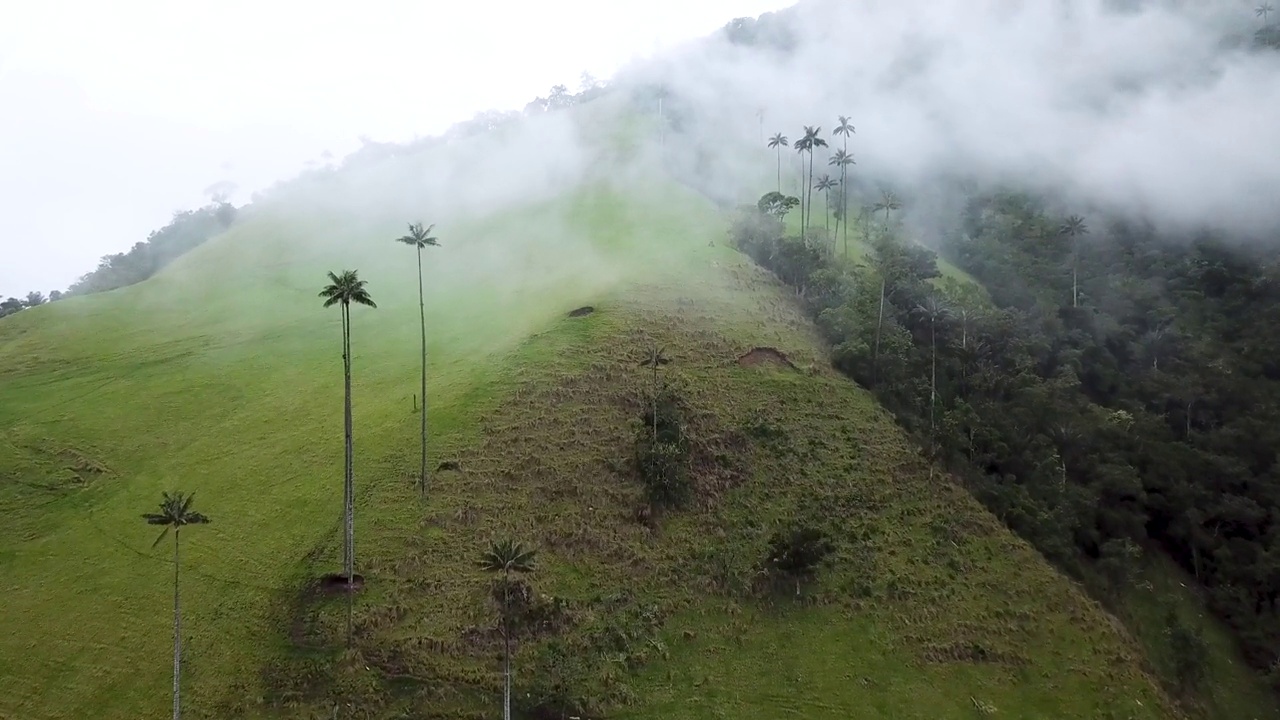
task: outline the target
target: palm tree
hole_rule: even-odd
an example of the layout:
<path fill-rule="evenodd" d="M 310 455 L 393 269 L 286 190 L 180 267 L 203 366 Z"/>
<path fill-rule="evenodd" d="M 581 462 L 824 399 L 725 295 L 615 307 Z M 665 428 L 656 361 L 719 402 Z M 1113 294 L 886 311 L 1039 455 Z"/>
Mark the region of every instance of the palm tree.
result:
<path fill-rule="evenodd" d="M 824 192 L 825 228 L 829 233 L 830 230 L 830 190 L 837 187 L 838 183 L 825 174 L 818 179 L 816 187 L 817 190 Z"/>
<path fill-rule="evenodd" d="M 502 573 L 503 597 L 503 607 L 502 611 L 504 650 L 504 720 L 511 720 L 511 687 L 512 677 L 510 660 L 511 654 L 511 636 L 509 622 L 509 594 L 511 573 L 532 572 L 535 568 L 536 549 L 526 549 L 522 543 L 507 539 L 492 542 L 488 550 L 483 553 L 479 562 L 479 567 L 486 572 Z"/>
<path fill-rule="evenodd" d="M 815 148 L 828 146 L 827 142 L 819 136 L 821 127 L 805 126 L 804 131 L 804 141 L 805 145 L 804 150 L 809 154 L 809 165 L 808 182 L 809 192 L 808 211 L 803 215 L 807 218 L 806 222 L 811 222 L 813 175 L 813 153 Z"/>
<path fill-rule="evenodd" d="M 836 166 L 840 168 L 841 178 L 839 182 L 841 190 L 840 194 L 841 206 L 841 215 L 844 219 L 845 230 L 844 235 L 844 251 L 846 258 L 848 254 L 848 228 L 847 205 L 848 201 L 847 178 L 847 166 L 856 164 L 852 156 L 848 154 L 846 150 L 838 149 L 828 161 L 828 166 Z M 839 220 L 836 227 L 839 233 Z"/>
<path fill-rule="evenodd" d="M 768 142 L 768 147 L 776 149 L 777 157 L 777 174 L 778 192 L 781 193 L 781 148 L 788 147 L 789 141 L 787 137 L 780 133 L 776 133 Z"/>
<path fill-rule="evenodd" d="M 850 118 L 845 116 L 838 116 L 838 125 L 833 131 L 833 135 L 844 137 L 843 150 L 837 152 L 837 157 L 842 158 L 839 163 L 833 162 L 829 164 L 835 165 L 839 164 L 841 168 L 841 186 L 842 214 L 845 218 L 845 234 L 844 239 L 845 253 L 847 257 L 847 236 L 848 232 L 847 211 L 847 180 L 846 165 L 854 163 L 848 152 L 848 137 L 855 133 L 855 128 L 849 122 Z M 847 157 L 847 163 L 843 159 Z"/>
<path fill-rule="evenodd" d="M 805 180 L 804 153 L 812 148 L 812 140 L 806 136 L 795 142 L 793 146 L 797 153 L 800 159 L 800 184 L 801 234 L 801 239 L 804 240 L 806 227 L 805 214 L 806 185 Z"/>
<path fill-rule="evenodd" d="M 1069 239 L 1071 245 L 1073 282 L 1072 291 L 1072 307 L 1078 307 L 1078 269 L 1077 252 L 1078 246 L 1077 237 L 1088 233 L 1088 229 L 1081 216 L 1073 215 L 1066 219 L 1059 229 L 1059 235 Z"/>
<path fill-rule="evenodd" d="M 181 492 L 169 493 L 164 491 L 158 513 L 148 513 L 141 515 L 149 525 L 163 525 L 164 529 L 152 544 L 153 548 L 161 542 L 172 528 L 174 536 L 174 659 L 173 684 L 173 719 L 178 720 L 180 716 L 181 636 L 179 582 L 179 541 L 181 528 L 187 525 L 206 524 L 210 522 L 209 518 L 192 510 L 193 495 L 185 495 Z"/>
<path fill-rule="evenodd" d="M 339 275 L 328 272 L 330 283 L 318 295 L 326 300 L 322 305 L 327 308 L 337 304 L 341 307 L 344 371 L 344 395 L 345 465 L 344 490 L 344 572 L 349 596 L 352 589 L 354 569 L 354 493 L 352 401 L 351 396 L 350 307 L 352 303 L 374 307 L 378 307 L 365 288 L 366 282 L 358 278 L 358 271 L 345 270 Z M 350 644 L 350 617 L 347 637 Z"/>
<path fill-rule="evenodd" d="M 930 420 L 930 436 L 932 444 L 935 436 L 936 378 L 936 327 L 938 320 L 946 317 L 949 311 L 944 302 L 935 295 L 930 295 L 918 306 L 914 310 L 928 319 L 930 327 L 931 355 L 930 402 L 929 416 Z"/>
<path fill-rule="evenodd" d="M 427 355 L 425 325 L 425 309 L 422 270 L 422 250 L 429 246 L 440 246 L 436 238 L 430 235 L 434 225 L 427 226 L 425 230 L 420 222 L 408 224 L 409 234 L 397 239 L 398 242 L 415 247 L 417 252 L 420 310 L 421 338 L 421 453 L 420 484 L 421 492 L 425 496 L 427 481 L 427 424 L 426 373 Z"/>
<path fill-rule="evenodd" d="M 893 192 L 887 190 L 882 192 L 881 200 L 874 205 L 874 211 L 884 210 L 885 214 L 885 228 L 888 229 L 889 215 L 890 211 L 895 211 L 901 208 L 901 203 Z"/>
<path fill-rule="evenodd" d="M 1274 7 L 1268 2 L 1264 2 L 1255 9 L 1255 15 L 1262 18 L 1264 22 L 1264 26 L 1269 26 L 1269 14 L 1274 11 Z"/>

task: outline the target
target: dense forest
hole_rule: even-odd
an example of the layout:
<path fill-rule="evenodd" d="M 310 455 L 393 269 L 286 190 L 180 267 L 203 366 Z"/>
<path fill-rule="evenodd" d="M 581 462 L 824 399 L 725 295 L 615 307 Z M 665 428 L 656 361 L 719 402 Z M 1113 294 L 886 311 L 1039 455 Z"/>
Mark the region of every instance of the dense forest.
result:
<path fill-rule="evenodd" d="M 897 199 L 887 194 L 866 237 L 873 247 L 862 261 L 847 255 L 818 227 L 802 238 L 784 237 L 781 208 L 766 195 L 759 207 L 742 208 L 732 232 L 736 245 L 795 289 L 832 346 L 836 366 L 873 391 L 926 448 L 1009 526 L 1069 573 L 1117 584 L 1125 582 L 1143 552 L 1166 552 L 1202 584 L 1209 604 L 1235 631 L 1251 664 L 1272 671 L 1280 651 L 1280 529 L 1275 520 L 1280 507 L 1280 340 L 1269 330 L 1280 325 L 1280 266 L 1260 248 L 1235 245 L 1208 236 L 1186 239 L 1163 237 L 1145 225 L 1111 220 L 1091 229 L 1080 217 L 1058 217 L 1042 200 L 1013 192 L 971 198 L 955 229 L 943 239 L 940 251 L 983 286 L 940 273 L 935 252 L 901 240 L 888 216 Z"/>

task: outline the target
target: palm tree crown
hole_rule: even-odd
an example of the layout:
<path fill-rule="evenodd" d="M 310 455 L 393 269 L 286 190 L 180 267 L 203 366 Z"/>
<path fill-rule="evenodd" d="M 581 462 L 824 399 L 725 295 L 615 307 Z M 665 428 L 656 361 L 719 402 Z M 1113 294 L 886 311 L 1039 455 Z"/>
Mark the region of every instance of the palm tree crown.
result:
<path fill-rule="evenodd" d="M 398 242 L 413 246 L 420 249 L 430 246 L 439 246 L 438 239 L 430 235 L 435 225 L 428 226 L 424 229 L 422 223 L 409 223 L 409 234 L 401 237 L 396 240 Z"/>
<path fill-rule="evenodd" d="M 1268 22 L 1269 14 L 1274 11 L 1274 7 L 1268 2 L 1264 2 L 1255 9 L 1255 15 L 1262 18 L 1266 25 Z"/>
<path fill-rule="evenodd" d="M 1080 235 L 1088 234 L 1088 229 L 1081 217 L 1076 215 L 1072 215 L 1063 222 L 1059 229 L 1059 233 L 1064 236 L 1073 238 Z"/>
<path fill-rule="evenodd" d="M 823 174 L 818 180 L 815 186 L 818 191 L 826 191 L 838 186 L 838 182 Z"/>
<path fill-rule="evenodd" d="M 211 521 L 203 514 L 191 510 L 194 494 L 187 495 L 181 492 L 170 493 L 163 492 L 159 513 L 147 513 L 142 516 L 148 524 L 165 526 L 161 534 L 153 543 L 153 547 L 157 544 L 166 536 L 170 529 L 177 530 L 186 525 L 207 524 Z"/>
<path fill-rule="evenodd" d="M 855 128 L 850 123 L 850 118 L 845 116 L 838 116 L 839 124 L 833 131 L 833 135 L 842 135 L 847 138 L 850 135 L 855 134 Z"/>
<path fill-rule="evenodd" d="M 536 549 L 525 548 L 523 543 L 506 539 L 501 541 L 494 541 L 482 555 L 478 564 L 482 570 L 493 572 L 529 572 L 535 568 Z"/>
<path fill-rule="evenodd" d="M 323 306 L 327 308 L 339 303 L 348 306 L 353 303 L 376 308 L 377 306 L 365 288 L 366 281 L 358 279 L 358 271 L 352 270 L 345 270 L 339 275 L 329 271 L 328 276 L 331 283 L 320 292 L 319 297 L 326 298 Z"/>
<path fill-rule="evenodd" d="M 806 143 L 806 150 L 812 151 L 813 148 L 822 147 L 827 147 L 828 143 L 824 139 L 820 137 L 821 127 L 804 126 L 804 140 Z"/>
<path fill-rule="evenodd" d="M 901 203 L 892 191 L 883 191 L 881 198 L 874 206 L 874 211 L 884 210 L 886 215 L 886 223 L 890 212 L 895 211 L 901 208 Z"/>
<path fill-rule="evenodd" d="M 768 142 L 768 147 L 771 148 L 787 147 L 789 145 L 789 141 L 787 137 L 780 133 L 773 135 Z"/>
<path fill-rule="evenodd" d="M 851 154 L 842 149 L 837 149 L 828 161 L 828 166 L 839 167 L 844 167 L 850 165 L 856 164 Z"/>

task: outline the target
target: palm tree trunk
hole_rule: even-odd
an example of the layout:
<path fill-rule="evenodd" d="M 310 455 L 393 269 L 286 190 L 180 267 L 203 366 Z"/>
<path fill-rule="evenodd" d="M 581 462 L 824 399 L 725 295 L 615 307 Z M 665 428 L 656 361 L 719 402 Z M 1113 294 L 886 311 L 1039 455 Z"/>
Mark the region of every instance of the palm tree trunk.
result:
<path fill-rule="evenodd" d="M 350 542 L 346 529 L 349 523 L 351 503 L 352 440 L 351 390 L 350 381 L 351 369 L 349 343 L 349 321 L 348 308 L 345 304 L 341 307 L 344 374 L 344 467 L 343 494 L 343 524 L 344 528 L 343 545 L 343 571 L 349 580 L 353 570 L 353 561 Z"/>
<path fill-rule="evenodd" d="M 777 179 L 778 191 L 781 195 L 781 171 L 780 164 L 781 152 L 780 150 L 781 146 L 779 145 L 777 149 Z"/>
<path fill-rule="evenodd" d="M 511 720 L 511 668 L 510 657 L 511 653 L 509 623 L 508 619 L 509 613 L 509 569 L 505 569 L 504 574 L 503 622 L 504 656 L 504 720 Z"/>
<path fill-rule="evenodd" d="M 418 267 L 420 306 L 421 344 L 421 395 L 422 399 L 421 416 L 421 462 L 420 473 L 421 491 L 424 498 L 427 490 L 427 407 L 426 384 L 426 371 L 427 355 L 425 325 L 425 307 L 422 270 L 422 248 L 418 246 Z"/>
<path fill-rule="evenodd" d="M 802 242 L 806 235 L 806 200 L 805 165 L 803 152 L 800 155 L 801 164 L 800 183 L 801 203 L 801 231 L 800 235 Z"/>
<path fill-rule="evenodd" d="M 829 189 L 824 192 L 824 223 L 825 229 L 829 234 L 830 230 L 830 218 L 829 195 Z"/>
<path fill-rule="evenodd" d="M 935 441 L 936 376 L 936 318 L 931 320 L 931 385 L 930 408 L 930 429 L 931 451 Z"/>
<path fill-rule="evenodd" d="M 813 191 L 812 187 L 813 181 L 813 167 L 814 159 L 812 150 L 809 150 L 809 173 L 808 177 L 809 199 L 809 209 L 808 222 L 811 222 L 812 205 L 813 197 Z"/>
<path fill-rule="evenodd" d="M 880 296 L 879 311 L 874 343 L 873 360 L 873 382 L 878 384 L 879 356 L 881 331 L 883 320 L 885 300 L 886 280 L 882 276 L 882 284 Z"/>
<path fill-rule="evenodd" d="M 848 256 L 848 232 L 849 220 L 847 211 L 848 207 L 847 172 L 847 165 L 842 164 L 841 189 L 842 213 L 844 220 L 844 254 L 847 259 Z M 847 157 L 847 133 L 844 139 L 844 150 Z"/>
<path fill-rule="evenodd" d="M 1078 307 L 1078 263 L 1076 257 L 1076 253 L 1073 242 L 1072 264 L 1073 276 L 1073 286 L 1072 290 L 1073 308 Z"/>
<path fill-rule="evenodd" d="M 344 312 L 346 316 L 345 349 L 346 361 L 345 385 L 346 465 L 345 502 L 344 541 L 346 552 L 345 565 L 347 601 L 347 646 L 351 647 L 353 634 L 354 536 L 354 482 L 353 459 L 353 427 L 351 389 L 351 356 L 350 329 L 351 325 L 349 305 L 344 305 Z"/>
<path fill-rule="evenodd" d="M 179 530 L 175 529 L 174 536 L 175 540 L 174 563 L 174 666 L 173 689 L 173 720 L 180 720 L 180 687 L 181 643 L 180 605 L 179 584 Z"/>

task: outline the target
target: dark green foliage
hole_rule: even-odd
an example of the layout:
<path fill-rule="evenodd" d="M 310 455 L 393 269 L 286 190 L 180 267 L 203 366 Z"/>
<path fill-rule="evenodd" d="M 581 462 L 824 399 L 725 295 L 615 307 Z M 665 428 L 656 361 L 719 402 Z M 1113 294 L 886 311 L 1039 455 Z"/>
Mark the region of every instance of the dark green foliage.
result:
<path fill-rule="evenodd" d="M 1147 227 L 1096 219 L 1074 222 L 1024 195 L 999 194 L 972 199 L 957 230 L 943 239 L 943 252 L 985 286 L 989 299 L 952 280 L 939 280 L 933 253 L 883 235 L 864 268 L 817 256 L 798 268 L 779 230 L 760 219 L 735 222 L 735 245 L 799 291 L 833 350 L 833 363 L 868 388 L 928 447 L 933 409 L 937 458 L 1006 524 L 1069 573 L 1101 557 L 1101 571 L 1115 583 L 1124 581 L 1126 563 L 1139 546 L 1167 553 L 1205 586 L 1212 609 L 1233 628 L 1252 665 L 1265 670 L 1280 656 L 1280 526 L 1271 519 L 1280 513 L 1280 339 L 1268 329 L 1280 326 L 1280 263 L 1262 253 L 1207 238 L 1166 238 Z M 939 290 L 950 311 L 931 322 L 929 314 L 911 311 Z M 936 402 L 931 402 L 931 378 L 936 358 Z"/>
<path fill-rule="evenodd" d="M 667 387 L 659 391 L 655 402 L 652 398 L 646 401 L 636 449 L 637 468 L 646 490 L 646 499 L 653 507 L 678 507 L 686 503 L 692 493 L 692 481 L 689 471 L 689 443 L 678 396 Z"/>
<path fill-rule="evenodd" d="M 136 243 L 129 251 L 103 257 L 97 269 L 80 277 L 66 292 L 70 295 L 81 295 L 107 291 L 138 283 L 150 277 L 178 257 L 188 252 L 229 227 L 236 217 L 236 208 L 228 203 L 217 203 L 196 210 L 177 213 L 168 225 L 150 234 L 146 241 Z"/>
<path fill-rule="evenodd" d="M 801 581 L 811 579 L 820 567 L 834 551 L 834 545 L 824 532 L 811 526 L 801 525 L 776 531 L 771 537 L 765 560 L 766 567 L 789 578 L 795 582 L 798 595 Z"/>
<path fill-rule="evenodd" d="M 762 196 L 756 205 L 760 211 L 780 220 L 784 218 L 786 214 L 799 205 L 800 200 L 792 196 L 788 196 L 776 191 L 772 191 Z"/>

